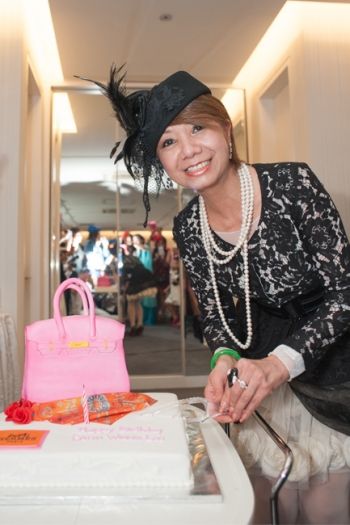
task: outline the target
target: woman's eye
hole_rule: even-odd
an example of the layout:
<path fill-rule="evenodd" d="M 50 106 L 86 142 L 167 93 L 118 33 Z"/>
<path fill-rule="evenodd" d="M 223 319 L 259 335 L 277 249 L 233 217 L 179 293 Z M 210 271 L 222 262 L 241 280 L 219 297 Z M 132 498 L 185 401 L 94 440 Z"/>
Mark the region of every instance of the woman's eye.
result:
<path fill-rule="evenodd" d="M 193 125 L 193 128 L 192 129 L 193 133 L 197 133 L 197 132 L 202 130 L 203 128 L 203 126 L 201 125 Z"/>
<path fill-rule="evenodd" d="M 164 148 L 168 147 L 174 143 L 173 139 L 167 139 L 163 141 L 162 146 Z"/>

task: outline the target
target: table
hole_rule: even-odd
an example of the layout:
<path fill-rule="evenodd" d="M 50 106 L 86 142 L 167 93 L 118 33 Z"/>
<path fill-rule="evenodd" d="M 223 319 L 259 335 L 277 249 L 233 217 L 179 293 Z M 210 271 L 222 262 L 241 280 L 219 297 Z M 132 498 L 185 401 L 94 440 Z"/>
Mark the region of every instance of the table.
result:
<path fill-rule="evenodd" d="M 63 498 L 58 498 L 56 502 L 45 505 L 31 504 L 22 504 L 20 500 L 10 504 L 0 505 L 0 525 L 60 525 L 139 525 L 145 523 L 155 525 L 246 525 L 251 523 L 254 505 L 253 491 L 245 469 L 236 451 L 220 425 L 212 419 L 208 419 L 200 424 L 200 429 L 206 445 L 209 457 L 219 485 L 221 494 L 217 496 L 192 495 L 188 500 L 175 500 L 162 498 L 158 500 L 138 500 L 122 503 L 113 501 L 109 498 L 98 498 L 94 500 L 81 498 L 79 502 L 69 503 Z M 150 393 L 151 396 L 162 399 L 162 393 Z"/>

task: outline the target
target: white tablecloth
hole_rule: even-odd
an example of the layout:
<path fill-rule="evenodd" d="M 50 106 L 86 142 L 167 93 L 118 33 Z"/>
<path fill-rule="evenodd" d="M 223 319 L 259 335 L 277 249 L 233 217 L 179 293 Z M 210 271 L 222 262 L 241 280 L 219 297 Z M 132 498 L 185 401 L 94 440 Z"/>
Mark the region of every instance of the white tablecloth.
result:
<path fill-rule="evenodd" d="M 57 504 L 41 505 L 24 505 L 18 500 L 11 505 L 0 505 L 0 525 L 138 525 L 143 524 L 164 525 L 243 525 L 251 523 L 254 504 L 253 491 L 242 463 L 230 440 L 226 436 L 221 426 L 213 420 L 208 419 L 200 425 L 213 467 L 221 489 L 222 497 L 213 500 L 211 496 L 192 496 L 188 501 L 182 500 L 161 499 L 157 501 L 129 501 L 125 503 L 112 503 L 103 500 L 99 503 L 80 500 L 79 504 L 69 504 L 63 500 Z M 156 394 L 160 400 L 162 394 Z"/>

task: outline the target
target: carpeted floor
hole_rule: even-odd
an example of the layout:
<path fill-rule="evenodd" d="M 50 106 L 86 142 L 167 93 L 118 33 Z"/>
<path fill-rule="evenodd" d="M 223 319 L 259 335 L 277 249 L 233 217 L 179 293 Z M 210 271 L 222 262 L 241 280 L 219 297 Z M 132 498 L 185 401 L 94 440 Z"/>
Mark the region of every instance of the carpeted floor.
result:
<path fill-rule="evenodd" d="M 148 374 L 152 375 L 165 374 L 182 374 L 181 353 L 181 346 L 180 333 L 179 329 L 167 324 L 145 326 L 142 336 L 125 336 L 124 344 L 127 366 L 130 375 L 139 375 Z M 186 371 L 185 375 L 208 375 L 210 367 L 210 353 L 209 349 L 193 336 L 192 332 L 188 332 L 185 339 L 186 347 Z"/>

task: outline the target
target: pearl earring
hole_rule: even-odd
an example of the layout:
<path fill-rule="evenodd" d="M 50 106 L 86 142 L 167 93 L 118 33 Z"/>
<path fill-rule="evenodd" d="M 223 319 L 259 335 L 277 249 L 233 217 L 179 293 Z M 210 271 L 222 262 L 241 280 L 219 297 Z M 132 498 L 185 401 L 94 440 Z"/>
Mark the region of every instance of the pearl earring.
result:
<path fill-rule="evenodd" d="M 232 160 L 233 151 L 232 148 L 232 144 L 230 141 L 229 146 L 229 160 Z"/>

